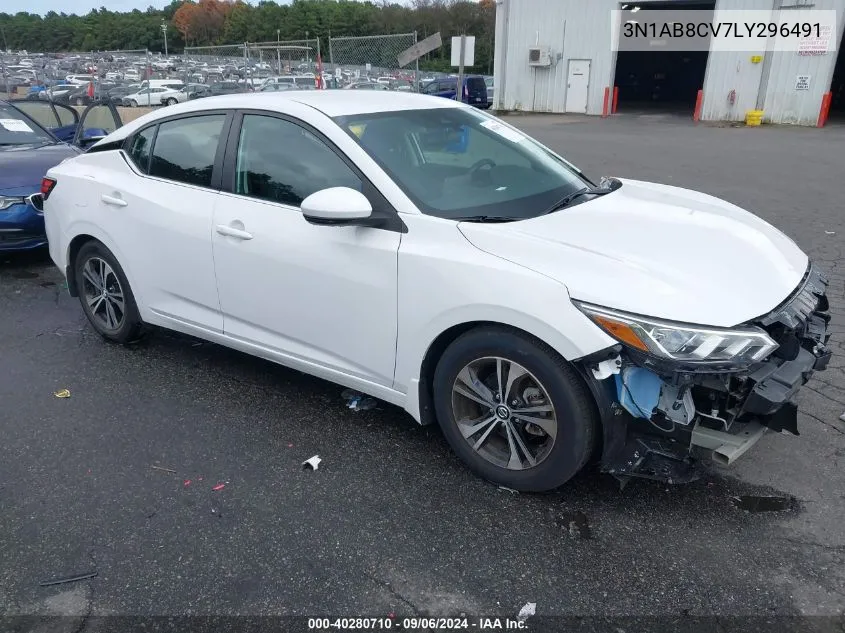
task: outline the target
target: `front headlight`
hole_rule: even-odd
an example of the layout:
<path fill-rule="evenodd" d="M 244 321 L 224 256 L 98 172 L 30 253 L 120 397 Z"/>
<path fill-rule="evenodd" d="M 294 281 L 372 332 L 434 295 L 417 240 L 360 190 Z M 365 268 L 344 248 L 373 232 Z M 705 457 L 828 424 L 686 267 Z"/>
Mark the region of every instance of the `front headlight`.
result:
<path fill-rule="evenodd" d="M 0 212 L 7 209 L 14 205 L 21 204 L 25 202 L 25 198 L 19 197 L 0 196 Z"/>
<path fill-rule="evenodd" d="M 662 358 L 683 363 L 708 363 L 717 362 L 744 365 L 764 360 L 779 346 L 763 330 L 755 327 L 745 327 L 732 329 L 712 328 L 665 321 L 639 316 L 588 304 L 573 302 L 583 312 L 608 334 L 622 343 L 637 350 Z"/>

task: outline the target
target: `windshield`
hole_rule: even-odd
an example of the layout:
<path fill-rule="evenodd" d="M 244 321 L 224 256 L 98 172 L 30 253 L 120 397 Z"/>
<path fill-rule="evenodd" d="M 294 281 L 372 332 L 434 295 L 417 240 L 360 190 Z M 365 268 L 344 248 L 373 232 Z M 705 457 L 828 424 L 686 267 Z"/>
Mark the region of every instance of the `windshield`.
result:
<path fill-rule="evenodd" d="M 12 106 L 0 104 L 0 146 L 41 144 L 56 142 L 53 137 L 34 122 Z"/>
<path fill-rule="evenodd" d="M 560 159 L 528 137 L 473 108 L 438 108 L 345 116 L 334 119 L 393 179 L 425 214 L 451 219 L 488 216 L 524 219 L 543 214 L 557 201 L 592 184 L 571 165 Z"/>

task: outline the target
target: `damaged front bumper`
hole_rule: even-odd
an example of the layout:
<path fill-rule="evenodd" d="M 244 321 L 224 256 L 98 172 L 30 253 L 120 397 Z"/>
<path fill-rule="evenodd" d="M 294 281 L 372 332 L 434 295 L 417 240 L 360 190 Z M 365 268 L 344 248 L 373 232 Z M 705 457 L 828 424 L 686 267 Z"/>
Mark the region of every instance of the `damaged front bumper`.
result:
<path fill-rule="evenodd" d="M 827 278 L 812 265 L 798 288 L 783 304 L 769 314 L 754 320 L 753 324 L 764 329 L 779 345 L 778 349 L 762 362 L 742 370 L 728 368 L 684 366 L 667 362 L 622 345 L 618 345 L 581 360 L 580 368 L 598 404 L 603 423 L 604 439 L 601 469 L 623 480 L 638 477 L 678 483 L 692 481 L 699 476 L 698 466 L 703 458 L 728 466 L 748 451 L 768 431 L 798 433 L 797 407 L 791 399 L 814 373 L 826 368 L 830 358 L 828 324 L 830 320 L 826 295 Z"/>

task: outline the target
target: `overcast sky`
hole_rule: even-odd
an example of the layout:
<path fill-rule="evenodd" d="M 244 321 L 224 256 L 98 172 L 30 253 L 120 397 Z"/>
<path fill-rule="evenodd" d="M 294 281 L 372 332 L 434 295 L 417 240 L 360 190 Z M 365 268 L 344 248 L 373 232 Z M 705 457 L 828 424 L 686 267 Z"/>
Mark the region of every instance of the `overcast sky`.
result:
<path fill-rule="evenodd" d="M 95 8 L 99 9 L 104 6 L 108 9 L 114 11 L 130 11 L 137 8 L 143 10 L 150 6 L 161 8 L 169 4 L 169 0 L 0 0 L 0 12 L 13 14 L 24 11 L 43 15 L 50 11 L 81 14 L 86 14 Z"/>

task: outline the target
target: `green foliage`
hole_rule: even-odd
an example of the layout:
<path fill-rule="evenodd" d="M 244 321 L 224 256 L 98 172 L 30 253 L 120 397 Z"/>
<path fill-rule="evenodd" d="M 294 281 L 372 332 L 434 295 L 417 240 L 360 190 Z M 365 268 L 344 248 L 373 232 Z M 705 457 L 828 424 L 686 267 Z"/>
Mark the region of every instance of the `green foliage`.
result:
<path fill-rule="evenodd" d="M 8 14 L 0 12 L 0 44 L 10 49 L 36 52 L 91 51 L 148 49 L 154 52 L 163 51 L 162 21 L 168 24 L 168 47 L 171 52 L 178 52 L 187 46 L 297 39 L 320 37 L 322 50 L 328 51 L 328 36 L 355 36 L 417 32 L 420 39 L 439 31 L 444 39 L 444 47 L 421 60 L 421 68 L 449 70 L 449 37 L 463 33 L 476 36 L 476 72 L 492 73 L 493 41 L 495 6 L 492 0 L 415 0 L 408 6 L 383 0 L 377 4 L 352 0 L 297 0 L 285 5 L 263 0 L 254 5 L 221 0 L 174 1 L 162 10 L 151 9 L 121 13 L 101 8 L 83 16 L 51 12 L 44 16 L 26 13 Z"/>

